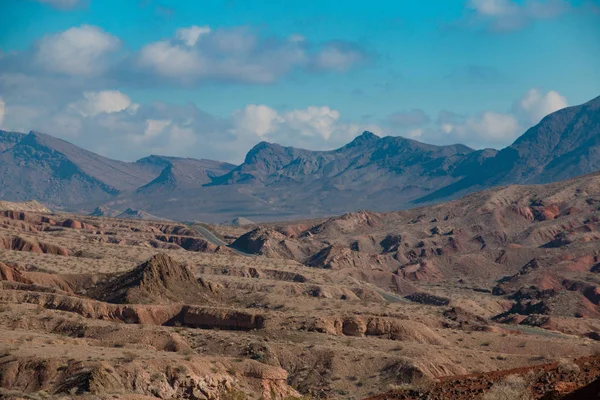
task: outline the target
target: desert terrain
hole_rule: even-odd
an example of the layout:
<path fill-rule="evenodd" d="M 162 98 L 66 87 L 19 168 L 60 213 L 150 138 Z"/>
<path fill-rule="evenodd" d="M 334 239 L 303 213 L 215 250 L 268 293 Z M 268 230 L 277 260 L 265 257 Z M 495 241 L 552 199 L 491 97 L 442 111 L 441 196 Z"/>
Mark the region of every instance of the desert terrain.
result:
<path fill-rule="evenodd" d="M 0 0 L 0 213 L 0 400 L 600 400 L 600 51 L 600 0 L 492 0 L 359 2 L 288 0 Z"/>
<path fill-rule="evenodd" d="M 598 273 L 600 269 L 600 174 L 547 185 L 502 187 L 470 195 L 454 202 L 392 213 L 357 212 L 327 219 L 232 227 L 54 213 L 37 202 L 0 204 L 0 385 L 3 398 L 187 398 L 191 399 L 392 398 L 478 398 L 512 390 L 531 398 L 562 398 L 592 383 L 600 376 L 600 293 Z"/>

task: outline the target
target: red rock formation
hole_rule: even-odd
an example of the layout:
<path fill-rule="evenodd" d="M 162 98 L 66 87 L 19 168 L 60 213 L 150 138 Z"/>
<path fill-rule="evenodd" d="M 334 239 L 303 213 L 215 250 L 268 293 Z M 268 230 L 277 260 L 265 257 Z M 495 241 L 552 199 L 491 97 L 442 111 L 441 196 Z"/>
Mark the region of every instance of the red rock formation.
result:
<path fill-rule="evenodd" d="M 178 263 L 165 254 L 157 254 L 131 271 L 106 281 L 100 284 L 88 293 L 90 297 L 111 303 L 129 304 L 144 303 L 151 303 L 156 304 L 178 302 L 203 303 L 207 302 L 206 291 L 198 284 L 196 279 L 187 267 Z"/>

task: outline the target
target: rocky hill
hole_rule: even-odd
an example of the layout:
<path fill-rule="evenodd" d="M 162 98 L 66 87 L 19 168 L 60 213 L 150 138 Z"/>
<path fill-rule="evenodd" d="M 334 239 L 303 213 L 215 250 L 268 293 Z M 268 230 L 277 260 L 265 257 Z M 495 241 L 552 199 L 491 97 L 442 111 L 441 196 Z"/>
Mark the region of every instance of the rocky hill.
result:
<path fill-rule="evenodd" d="M 153 180 L 146 185 L 138 189 L 137 192 L 143 194 L 147 194 L 159 192 L 167 192 L 194 189 L 198 189 L 207 184 L 211 183 L 215 177 L 219 177 L 229 172 L 236 167 L 235 165 L 227 163 L 209 160 L 200 160 L 188 158 L 167 157 L 153 155 L 137 161 L 136 164 L 154 166 L 160 166 L 162 169 L 159 175 Z"/>
<path fill-rule="evenodd" d="M 310 267 L 337 270 L 340 275 L 359 277 L 383 289 L 405 295 L 414 295 L 417 290 L 408 284 L 425 284 L 431 288 L 455 285 L 463 289 L 482 291 L 510 301 L 513 305 L 494 317 L 499 321 L 558 330 L 571 334 L 592 335 L 595 330 L 589 323 L 566 322 L 571 318 L 600 319 L 600 287 L 597 282 L 597 274 L 600 269 L 600 255 L 597 245 L 600 240 L 600 173 L 596 173 L 552 184 L 524 186 L 506 186 L 472 194 L 458 200 L 438 205 L 397 212 L 377 213 L 363 211 L 308 223 L 273 224 L 254 228 L 233 241 L 233 246 L 253 254 L 298 261 Z M 410 300 L 437 303 L 446 296 L 452 297 L 452 291 L 435 289 L 435 296 L 419 295 Z"/>
<path fill-rule="evenodd" d="M 30 212 L 47 213 L 51 213 L 51 210 L 44 206 L 37 201 L 33 200 L 32 201 L 20 202 L 12 202 L 0 201 L 0 211 L 21 211 Z"/>
<path fill-rule="evenodd" d="M 159 304 L 177 302 L 187 302 L 193 304 L 206 303 L 206 298 L 203 294 L 203 289 L 198 283 L 188 267 L 177 262 L 165 254 L 157 254 L 127 273 L 109 278 L 104 282 L 99 284 L 88 296 L 110 303 L 131 304 Z"/>
<path fill-rule="evenodd" d="M 600 328 L 600 173 L 551 184 L 506 186 L 472 194 L 452 202 L 397 212 L 356 212 L 328 218 L 241 226 L 184 225 L 172 222 L 44 212 L 0 210 L 0 398 L 118 397 L 224 399 L 260 398 L 278 400 L 295 398 L 360 399 L 448 399 L 497 398 L 576 399 L 594 392 L 600 377 L 599 338 Z M 219 249 L 206 240 L 214 236 L 233 244 Z"/>

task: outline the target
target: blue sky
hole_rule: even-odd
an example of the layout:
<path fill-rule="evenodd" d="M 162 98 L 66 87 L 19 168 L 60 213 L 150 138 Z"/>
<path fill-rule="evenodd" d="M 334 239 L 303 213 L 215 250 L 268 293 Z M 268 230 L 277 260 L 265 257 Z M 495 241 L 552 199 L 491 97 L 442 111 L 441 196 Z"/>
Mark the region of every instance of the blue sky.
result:
<path fill-rule="evenodd" d="M 3 22 L 0 26 L 0 128 L 10 130 L 47 132 L 108 156 L 130 160 L 152 153 L 240 161 L 248 149 L 261 140 L 314 149 L 329 149 L 341 146 L 366 129 L 381 135 L 400 135 L 435 144 L 464 143 L 476 148 L 505 146 L 548 113 L 569 105 L 579 104 L 600 95 L 600 3 L 596 0 L 558 0 L 374 1 L 306 0 L 170 0 L 0 0 Z"/>

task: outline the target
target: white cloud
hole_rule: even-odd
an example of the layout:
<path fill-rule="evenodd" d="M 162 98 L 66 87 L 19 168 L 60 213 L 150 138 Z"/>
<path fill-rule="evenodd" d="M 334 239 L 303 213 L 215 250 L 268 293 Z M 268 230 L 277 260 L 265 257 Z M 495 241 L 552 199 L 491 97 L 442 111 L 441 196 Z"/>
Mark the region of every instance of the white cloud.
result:
<path fill-rule="evenodd" d="M 526 0 L 522 2 L 517 2 L 513 0 L 469 0 L 466 7 L 471 10 L 472 14 L 467 18 L 467 22 L 472 25 L 484 24 L 489 30 L 496 31 L 512 31 L 523 27 L 535 20 L 555 18 L 570 11 L 573 8 L 569 2 L 562 0 Z"/>
<path fill-rule="evenodd" d="M 477 116 L 467 118 L 464 122 L 456 124 L 445 124 L 443 129 L 447 134 L 452 135 L 464 142 L 474 142 L 496 144 L 502 144 L 507 143 L 515 139 L 521 131 L 520 125 L 516 117 L 510 114 L 505 114 L 488 111 Z"/>
<path fill-rule="evenodd" d="M 44 81 L 50 85 L 61 86 L 57 83 L 73 86 L 79 85 L 79 90 L 98 90 L 109 85 L 119 87 L 155 87 L 179 85 L 189 87 L 207 82 L 269 84 L 296 71 L 314 72 L 345 71 L 370 61 L 371 55 L 358 45 L 350 42 L 333 41 L 322 43 L 311 43 L 298 34 L 284 37 L 262 35 L 247 27 L 237 27 L 214 29 L 207 26 L 190 26 L 176 29 L 172 37 L 143 44 L 136 50 L 130 50 L 116 37 L 96 26 L 82 25 L 42 37 L 29 49 L 0 53 L 0 81 L 7 75 L 23 75 L 31 80 Z M 26 88 L 31 93 L 38 85 L 33 85 Z"/>
<path fill-rule="evenodd" d="M 556 91 L 553 90 L 543 93 L 538 89 L 533 88 L 526 93 L 515 103 L 514 109 L 516 113 L 526 123 L 537 124 L 547 115 L 568 106 L 568 102 L 566 98 Z"/>
<path fill-rule="evenodd" d="M 132 115 L 136 114 L 140 107 L 140 105 L 136 103 L 131 103 L 126 109 L 127 112 Z"/>
<path fill-rule="evenodd" d="M 337 122 L 340 117 L 340 113 L 326 106 L 319 107 L 315 106 L 310 106 L 305 109 L 292 110 L 281 114 L 275 110 L 265 105 L 248 105 L 244 109 L 234 112 L 235 132 L 253 134 L 263 139 L 279 136 L 283 133 L 295 132 L 293 134 L 308 137 L 317 137 L 325 140 L 329 139 L 334 131 L 337 127 Z"/>
<path fill-rule="evenodd" d="M 119 48 L 120 44 L 119 39 L 94 26 L 84 25 L 78 27 L 74 27 L 62 32 L 42 38 L 37 45 L 36 61 L 39 66 L 51 72 L 80 76 L 88 76 L 98 74 L 105 70 L 107 62 L 105 57 Z"/>
<path fill-rule="evenodd" d="M 410 130 L 407 135 L 409 138 L 416 139 L 420 139 L 423 135 L 425 131 L 423 128 L 418 128 L 416 129 Z"/>
<path fill-rule="evenodd" d="M 254 134 L 260 138 L 264 138 L 276 128 L 277 124 L 283 122 L 283 119 L 278 115 L 277 111 L 265 105 L 259 105 L 249 104 L 244 109 L 235 111 L 233 115 L 235 125 L 236 125 L 235 131 L 241 133 L 247 133 Z"/>
<path fill-rule="evenodd" d="M 188 127 L 189 128 L 178 126 L 180 125 L 176 125 L 171 129 L 170 134 L 172 139 L 177 141 L 181 141 L 182 145 L 187 146 L 185 145 L 191 144 L 191 141 L 195 141 L 195 133 L 193 129 Z"/>
<path fill-rule="evenodd" d="M 119 91 L 105 91 L 93 92 L 89 91 L 83 93 L 83 97 L 84 98 L 72 103 L 67 106 L 84 117 L 94 117 L 100 114 L 105 113 L 109 114 L 126 110 L 133 114 L 139 109 L 139 105 L 132 102 L 128 96 Z"/>
<path fill-rule="evenodd" d="M 215 31 L 211 38 L 212 39 L 207 50 L 215 50 L 222 54 L 235 55 L 251 54 L 254 50 L 259 50 L 260 39 L 250 29 L 244 28 L 233 28 L 231 29 L 220 29 Z M 273 45 L 280 46 L 283 44 L 281 43 L 273 43 Z"/>
<path fill-rule="evenodd" d="M 141 49 L 138 56 L 138 66 L 160 76 L 187 83 L 200 80 L 235 81 L 258 83 L 270 83 L 304 62 L 305 54 L 298 43 L 286 42 L 275 42 L 268 45 L 257 46 L 258 38 L 248 31 L 239 29 L 204 32 L 202 40 L 191 40 L 186 42 L 170 40 L 165 40 L 148 44 Z M 179 31 L 177 36 L 184 38 Z M 194 41 L 194 46 L 188 45 Z"/>
<path fill-rule="evenodd" d="M 75 8 L 82 4 L 82 0 L 35 0 L 41 3 L 48 4 L 56 8 L 63 9 L 70 9 Z"/>
<path fill-rule="evenodd" d="M 185 82 L 205 80 L 234 81 L 257 83 L 270 83 L 295 69 L 308 69 L 314 71 L 345 71 L 368 60 L 366 52 L 355 44 L 343 42 L 329 42 L 319 46 L 309 44 L 302 36 L 293 35 L 284 40 L 260 37 L 247 28 L 236 28 L 212 30 L 208 27 L 195 27 L 179 29 L 173 39 L 150 43 L 143 47 L 137 55 L 137 66 L 145 70 L 163 77 Z"/>
<path fill-rule="evenodd" d="M 486 16 L 494 17 L 503 16 L 511 14 L 518 12 L 519 6 L 509 0 L 469 0 L 469 6 L 475 10 L 480 14 Z"/>
<path fill-rule="evenodd" d="M 306 108 L 287 111 L 281 113 L 272 108 L 265 105 L 249 105 L 244 108 L 233 113 L 231 133 L 235 136 L 235 145 L 242 149 L 251 147 L 259 140 L 266 140 L 284 145 L 319 150 L 333 149 L 346 144 L 366 129 L 378 133 L 383 133 L 383 127 L 373 124 L 345 123 L 341 121 L 341 115 L 338 111 L 327 106 L 310 106 Z"/>
<path fill-rule="evenodd" d="M 172 120 L 154 120 L 148 119 L 150 120 L 146 120 L 146 128 L 143 134 L 148 137 L 154 137 L 161 134 L 165 128 L 172 124 Z"/>
<path fill-rule="evenodd" d="M 332 42 L 323 46 L 323 47 L 315 56 L 312 62 L 312 68 L 319 70 L 331 70 L 341 72 L 346 71 L 352 67 L 364 61 L 366 57 L 365 53 L 353 45 L 340 42 Z"/>
<path fill-rule="evenodd" d="M 429 143 L 440 145 L 461 143 L 474 148 L 492 147 L 499 148 L 509 145 L 531 126 L 539 123 L 542 118 L 549 114 L 567 106 L 567 99 L 556 91 L 543 92 L 538 89 L 531 89 L 513 103 L 512 108 L 505 112 L 487 110 L 471 115 L 460 115 L 443 109 L 439 114 L 437 119 L 432 124 L 428 115 L 420 109 L 392 113 L 382 121 L 393 130 L 392 134 L 405 136 Z M 495 8 L 489 8 L 488 13 L 496 13 L 501 11 Z"/>
<path fill-rule="evenodd" d="M 340 117 L 340 113 L 336 110 L 334 110 L 327 106 L 317 107 L 313 105 L 303 110 L 294 110 L 283 114 L 283 122 L 288 128 L 296 131 L 301 135 L 310 137 L 317 136 L 327 140 L 329 139 L 336 128 L 337 122 Z"/>
<path fill-rule="evenodd" d="M 0 127 L 1 127 L 3 122 L 5 110 L 5 103 L 0 96 Z"/>
<path fill-rule="evenodd" d="M 144 145 L 151 142 L 165 133 L 167 128 L 172 125 L 173 121 L 170 119 L 148 119 L 144 121 L 145 125 L 145 128 L 142 133 L 130 132 L 127 135 L 130 141 L 138 145 Z"/>
<path fill-rule="evenodd" d="M 139 62 L 140 66 L 152 69 L 159 74 L 167 77 L 176 78 L 202 74 L 203 64 L 202 59 L 200 55 L 189 48 L 166 41 L 160 41 L 144 46 L 141 50 L 139 56 Z"/>
<path fill-rule="evenodd" d="M 201 36 L 209 33 L 213 30 L 208 26 L 197 26 L 195 25 L 188 28 L 184 28 L 178 29 L 176 33 L 176 37 L 183 42 L 188 46 L 194 46 L 198 40 Z"/>

